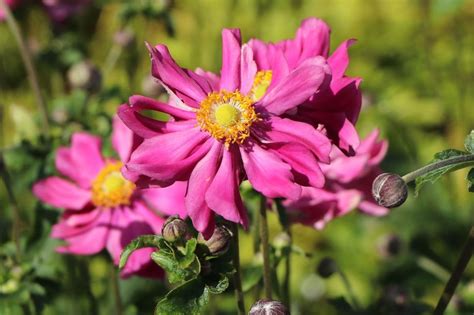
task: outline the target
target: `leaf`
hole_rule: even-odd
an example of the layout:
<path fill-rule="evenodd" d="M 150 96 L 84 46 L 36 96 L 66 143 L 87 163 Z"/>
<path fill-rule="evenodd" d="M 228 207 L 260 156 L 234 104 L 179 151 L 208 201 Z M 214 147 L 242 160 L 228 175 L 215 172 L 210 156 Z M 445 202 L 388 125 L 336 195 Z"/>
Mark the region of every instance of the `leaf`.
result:
<path fill-rule="evenodd" d="M 200 272 L 200 264 L 198 258 L 194 255 L 194 260 L 185 268 L 181 267 L 179 262 L 172 253 L 165 251 L 159 251 L 151 253 L 151 258 L 161 267 L 167 272 L 168 280 L 171 283 L 176 283 L 188 280 L 193 278 L 197 276 Z"/>
<path fill-rule="evenodd" d="M 455 171 L 461 167 L 465 166 L 465 163 L 459 163 L 457 164 L 453 164 L 438 168 L 416 178 L 415 185 L 416 185 L 415 190 L 415 195 L 417 195 L 424 184 L 428 182 L 433 183 L 435 182 L 445 174 L 449 172 Z M 431 163 L 456 157 L 470 154 L 463 151 L 453 149 L 450 149 L 435 153 L 434 158 Z"/>
<path fill-rule="evenodd" d="M 263 276 L 263 268 L 260 264 L 260 266 L 253 266 L 243 269 L 242 270 L 242 288 L 244 292 L 246 292 L 250 290 L 256 285 L 259 283 Z"/>
<path fill-rule="evenodd" d="M 465 140 L 464 145 L 467 151 L 473 154 L 474 154 L 474 130 L 472 130 L 468 136 L 467 136 Z"/>
<path fill-rule="evenodd" d="M 120 258 L 119 268 L 122 269 L 125 265 L 129 257 L 133 252 L 134 251 L 138 249 L 148 247 L 152 247 L 159 248 L 159 242 L 162 238 L 161 236 L 157 235 L 143 235 L 138 237 L 128 244 L 123 251 Z"/>
<path fill-rule="evenodd" d="M 215 294 L 220 294 L 224 292 L 229 286 L 229 280 L 227 276 L 223 274 L 221 274 L 217 279 L 209 281 L 206 282 L 206 286 L 210 293 Z"/>
<path fill-rule="evenodd" d="M 201 278 L 195 278 L 185 283 L 169 292 L 164 299 L 161 300 L 157 305 L 155 309 L 155 315 L 196 315 L 201 314 L 201 309 L 209 302 L 209 292 Z"/>
<path fill-rule="evenodd" d="M 194 254 L 197 244 L 197 239 L 193 238 L 189 240 L 188 240 L 186 244 L 184 255 L 179 258 L 179 263 L 181 268 L 185 268 L 189 266 L 196 259 L 196 255 Z"/>
<path fill-rule="evenodd" d="M 474 192 L 474 168 L 471 168 L 467 176 L 468 184 L 468 191 L 470 192 Z"/>

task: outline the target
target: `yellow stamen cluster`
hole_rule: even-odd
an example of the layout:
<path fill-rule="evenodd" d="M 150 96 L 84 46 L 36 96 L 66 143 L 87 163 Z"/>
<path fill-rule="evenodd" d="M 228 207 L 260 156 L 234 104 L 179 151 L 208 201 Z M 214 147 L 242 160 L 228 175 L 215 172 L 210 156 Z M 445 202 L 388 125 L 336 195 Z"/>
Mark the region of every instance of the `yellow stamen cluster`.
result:
<path fill-rule="evenodd" d="M 92 183 L 92 201 L 94 205 L 102 207 L 112 207 L 122 205 L 130 205 L 130 199 L 135 189 L 135 184 L 125 179 L 121 173 L 120 170 L 123 165 L 123 162 L 108 162 L 102 169 Z"/>
<path fill-rule="evenodd" d="M 224 141 L 227 148 L 230 144 L 236 143 L 241 144 L 250 134 L 250 127 L 258 118 L 253 106 L 253 101 L 250 97 L 243 95 L 238 91 L 230 92 L 222 89 L 220 92 L 212 92 L 201 102 L 200 107 L 197 113 L 196 118 L 201 130 L 207 131 L 213 138 Z"/>
<path fill-rule="evenodd" d="M 271 83 L 272 77 L 272 71 L 270 70 L 265 70 L 261 71 L 257 71 L 251 90 L 249 94 L 253 101 L 257 101 L 261 99 L 265 94 L 267 90 Z"/>

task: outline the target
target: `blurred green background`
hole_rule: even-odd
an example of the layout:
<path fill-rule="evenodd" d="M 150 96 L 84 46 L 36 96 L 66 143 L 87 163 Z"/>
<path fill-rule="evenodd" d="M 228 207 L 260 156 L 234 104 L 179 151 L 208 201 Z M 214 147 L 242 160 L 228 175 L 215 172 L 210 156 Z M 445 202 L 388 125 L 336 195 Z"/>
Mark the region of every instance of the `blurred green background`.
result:
<path fill-rule="evenodd" d="M 52 142 L 41 137 L 40 119 L 17 47 L 5 23 L 0 23 L 0 142 L 21 214 L 22 247 L 27 254 L 30 273 L 21 278 L 40 285 L 36 292 L 29 287 L 13 297 L 28 307 L 5 307 L 11 313 L 26 311 L 34 297 L 34 309 L 43 310 L 45 314 L 111 314 L 112 308 L 108 261 L 106 254 L 93 257 L 67 257 L 54 253 L 55 242 L 47 238 L 50 226 L 57 219 L 58 211 L 37 204 L 30 191 L 31 185 L 37 178 L 53 172 L 53 148 L 66 143 L 74 130 L 84 129 L 106 136 L 110 133 L 110 117 L 129 95 L 149 93 L 150 85 L 143 86 L 151 65 L 143 42 L 166 44 L 179 65 L 192 69 L 199 67 L 215 72 L 220 70 L 221 50 L 220 30 L 225 27 L 240 27 L 245 41 L 255 36 L 270 42 L 292 37 L 303 18 L 315 16 L 325 20 L 332 27 L 331 52 L 347 37 L 359 40 L 350 50 L 351 61 L 348 75 L 363 77 L 363 108 L 357 128 L 363 136 L 377 127 L 390 145 L 383 169 L 402 174 L 427 163 L 436 152 L 448 148 L 462 148 L 464 138 L 474 126 L 474 0 L 312 0 L 151 1 L 159 14 L 130 14 L 130 7 L 142 2 L 97 1 L 82 14 L 63 25 L 52 25 L 39 6 L 28 4 L 18 8 L 14 13 L 23 29 L 38 69 L 41 85 L 52 121 Z M 316 272 L 318 263 L 325 256 L 333 257 L 348 278 L 356 298 L 364 308 L 387 305 L 386 314 L 417 314 L 423 303 L 434 307 L 453 267 L 473 220 L 474 198 L 466 191 L 465 171 L 457 171 L 436 184 L 426 186 L 417 198 L 411 196 L 406 204 L 382 218 L 373 218 L 354 212 L 331 223 L 322 232 L 299 225 L 292 226 L 295 243 L 312 256 L 293 254 L 291 281 L 293 314 L 343 314 L 340 297 L 350 300 L 347 290 L 338 275 L 323 280 Z M 126 314 L 150 314 L 156 297 L 165 292 L 166 284 L 140 279 L 129 279 L 120 282 Z M 94 91 L 74 88 L 67 79 L 70 67 L 83 60 L 89 60 L 102 74 L 101 89 Z M 447 314 L 471 314 L 474 310 L 474 265 L 470 264 Z M 0 241 L 3 245 L 1 255 L 6 258 L 11 251 L 12 205 L 8 198 L 4 185 L 0 185 Z M 235 312 L 232 293 L 212 299 L 208 314 L 231 314 Z M 244 267 L 254 260 L 251 232 L 243 232 L 242 258 Z M 114 36 L 121 29 L 133 34 L 134 39 L 123 48 Z M 281 231 L 275 215 L 270 214 L 272 238 Z M 247 308 L 255 301 L 257 292 L 253 290 L 246 294 Z M 9 305 L 10 297 L 0 296 L 0 304 Z M 0 273 L 8 269 L 5 262 Z"/>

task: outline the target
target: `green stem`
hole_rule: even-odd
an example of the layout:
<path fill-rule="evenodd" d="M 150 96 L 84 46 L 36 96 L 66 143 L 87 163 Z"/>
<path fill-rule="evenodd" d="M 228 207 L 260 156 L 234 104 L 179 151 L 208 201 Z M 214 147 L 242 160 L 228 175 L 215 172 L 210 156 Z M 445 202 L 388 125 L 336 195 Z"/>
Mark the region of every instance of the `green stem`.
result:
<path fill-rule="evenodd" d="M 115 266 L 111 263 L 111 285 L 113 293 L 115 308 L 115 314 L 120 315 L 124 314 L 123 313 L 122 298 L 121 300 L 119 281 L 119 275 L 118 271 Z"/>
<path fill-rule="evenodd" d="M 433 315 L 442 315 L 447 307 L 461 279 L 462 275 L 468 264 L 474 252 L 474 226 L 470 229 L 468 237 L 463 247 L 462 252 L 456 264 L 455 268 L 451 274 L 450 278 L 447 283 L 435 309 Z"/>
<path fill-rule="evenodd" d="M 16 41 L 19 48 L 22 59 L 26 69 L 28 75 L 28 79 L 36 99 L 37 105 L 41 115 L 43 121 L 42 128 L 45 135 L 49 135 L 49 122 L 47 110 L 46 105 L 42 96 L 36 70 L 32 61 L 31 54 L 25 41 L 21 33 L 19 26 L 11 12 L 8 6 L 5 2 L 5 0 L 0 0 L 0 9 L 4 12 L 6 19 L 7 24 L 11 31 Z"/>
<path fill-rule="evenodd" d="M 0 175 L 4 184 L 12 209 L 13 220 L 12 229 L 12 239 L 15 245 L 15 254 L 18 263 L 21 259 L 21 248 L 20 244 L 21 226 L 21 220 L 20 209 L 17 202 L 13 192 L 11 180 L 4 161 L 3 154 L 0 154 Z"/>
<path fill-rule="evenodd" d="M 276 200 L 275 203 L 276 207 L 280 220 L 284 232 L 288 235 L 289 239 L 289 243 L 286 251 L 285 252 L 285 272 L 282 287 L 282 301 L 290 310 L 291 304 L 290 286 L 291 274 L 291 259 L 293 242 L 292 237 L 291 227 L 286 211 L 285 207 L 281 204 L 281 200 Z"/>
<path fill-rule="evenodd" d="M 356 310 L 360 310 L 360 306 L 356 298 L 351 285 L 347 277 L 343 271 L 337 265 L 337 272 L 339 275 L 346 289 L 353 306 Z"/>
<path fill-rule="evenodd" d="M 232 223 L 231 226 L 233 235 L 234 245 L 234 249 L 233 262 L 235 270 L 236 270 L 233 276 L 234 287 L 235 291 L 235 297 L 237 302 L 238 312 L 239 315 L 245 315 L 245 309 L 244 296 L 242 288 L 241 273 L 240 264 L 239 241 L 239 234 L 238 227 L 236 223 Z"/>
<path fill-rule="evenodd" d="M 269 246 L 269 238 L 267 217 L 267 213 L 266 198 L 262 195 L 260 205 L 260 234 L 264 268 L 263 276 L 264 284 L 265 298 L 272 299 L 271 269 L 270 263 Z"/>
<path fill-rule="evenodd" d="M 451 165 L 459 164 L 459 167 L 464 167 L 474 163 L 474 154 L 466 154 L 468 155 L 463 155 L 450 158 L 432 163 L 405 175 L 401 178 L 407 183 L 408 183 L 414 180 L 418 177 L 437 169 Z"/>

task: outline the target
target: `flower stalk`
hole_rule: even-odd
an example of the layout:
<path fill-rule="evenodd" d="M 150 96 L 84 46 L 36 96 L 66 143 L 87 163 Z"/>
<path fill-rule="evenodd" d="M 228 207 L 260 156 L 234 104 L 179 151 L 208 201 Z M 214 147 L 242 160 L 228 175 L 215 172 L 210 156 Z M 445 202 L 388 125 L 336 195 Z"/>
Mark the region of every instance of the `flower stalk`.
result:
<path fill-rule="evenodd" d="M 265 298 L 272 299 L 272 294 L 271 271 L 269 249 L 269 234 L 268 229 L 267 214 L 266 212 L 267 208 L 266 203 L 266 199 L 263 195 L 261 198 L 260 205 L 259 217 L 260 221 L 260 230 L 261 246 L 263 258 L 263 265 L 264 269 L 263 276 L 264 286 Z"/>
<path fill-rule="evenodd" d="M 42 128 L 45 135 L 49 135 L 49 122 L 46 104 L 42 96 L 36 70 L 33 63 L 31 54 L 25 40 L 22 35 L 19 26 L 11 12 L 10 8 L 6 5 L 5 0 L 0 0 L 0 9 L 4 12 L 6 19 L 7 24 L 15 39 L 19 48 L 22 59 L 26 69 L 29 82 L 35 96 L 37 104 L 42 120 Z"/>
<path fill-rule="evenodd" d="M 238 227 L 236 223 L 231 223 L 231 227 L 233 235 L 234 245 L 234 249 L 233 262 L 235 270 L 236 270 L 233 276 L 234 285 L 236 301 L 237 301 L 238 313 L 240 315 L 245 315 L 245 309 L 244 296 L 242 288 L 241 274 L 240 265 L 239 242 L 239 236 Z"/>
<path fill-rule="evenodd" d="M 120 315 L 124 314 L 123 313 L 123 306 L 121 297 L 120 292 L 119 280 L 119 276 L 118 272 L 113 264 L 111 264 L 111 283 L 113 298 L 115 309 L 115 314 Z"/>
<path fill-rule="evenodd" d="M 433 315 L 443 315 L 454 293 L 469 262 L 474 252 L 474 226 L 472 226 L 469 232 L 468 237 L 464 245 L 460 256 L 456 264 L 456 266 L 449 279 L 434 311 Z"/>

